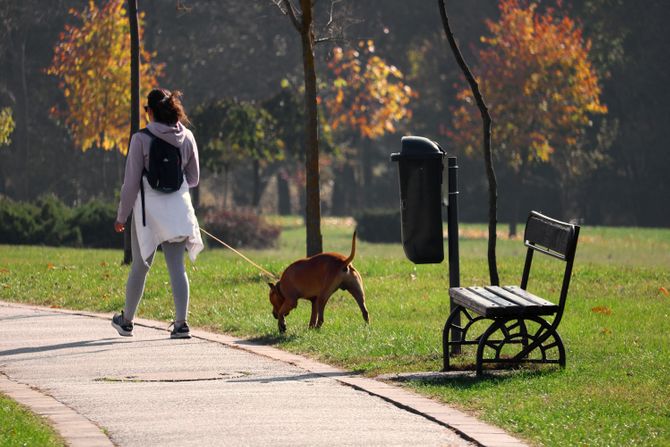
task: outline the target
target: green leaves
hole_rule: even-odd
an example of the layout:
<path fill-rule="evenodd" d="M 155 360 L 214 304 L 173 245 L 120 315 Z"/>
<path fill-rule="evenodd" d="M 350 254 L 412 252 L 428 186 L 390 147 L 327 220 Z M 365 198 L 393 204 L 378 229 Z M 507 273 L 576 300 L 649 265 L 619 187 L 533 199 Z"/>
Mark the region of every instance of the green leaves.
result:
<path fill-rule="evenodd" d="M 123 0 L 109 0 L 100 8 L 91 0 L 83 11 L 70 9 L 70 14 L 80 21 L 80 25 L 67 25 L 54 49 L 52 64 L 45 72 L 59 78 L 67 106 L 67 112 L 52 108 L 52 115 L 65 118 L 65 122 L 78 146 L 84 151 L 96 147 L 106 150 L 116 149 L 125 154 L 127 149 L 130 120 L 130 91 L 127 87 L 130 77 L 130 40 L 127 15 Z M 161 75 L 163 65 L 150 63 L 155 54 L 140 50 L 140 77 L 143 81 L 142 96 L 157 85 L 157 78 Z M 140 24 L 143 18 L 140 14 Z"/>
<path fill-rule="evenodd" d="M 0 109 L 0 146 L 7 145 L 11 144 L 10 136 L 13 131 L 15 127 L 15 123 L 12 116 L 12 110 L 8 107 Z"/>
<path fill-rule="evenodd" d="M 250 158 L 258 160 L 271 161 L 283 158 L 285 145 L 277 135 L 276 121 L 270 113 L 256 103 L 231 99 L 216 101 L 206 106 L 197 107 L 192 117 L 201 145 L 201 154 L 203 161 L 207 166 L 215 171 L 220 171 L 227 165 Z"/>

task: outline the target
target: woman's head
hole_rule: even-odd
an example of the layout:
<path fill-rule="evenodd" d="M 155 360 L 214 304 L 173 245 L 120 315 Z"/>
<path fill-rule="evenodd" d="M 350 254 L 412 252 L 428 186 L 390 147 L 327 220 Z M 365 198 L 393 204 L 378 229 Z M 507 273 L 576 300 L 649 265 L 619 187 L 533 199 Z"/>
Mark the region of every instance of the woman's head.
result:
<path fill-rule="evenodd" d="M 144 107 L 147 111 L 150 109 L 153 115 L 154 120 L 169 125 L 175 125 L 178 121 L 184 124 L 189 124 L 188 118 L 184 110 L 180 99 L 183 94 L 179 91 L 170 92 L 169 90 L 156 88 L 152 90 L 147 97 L 147 106 Z"/>

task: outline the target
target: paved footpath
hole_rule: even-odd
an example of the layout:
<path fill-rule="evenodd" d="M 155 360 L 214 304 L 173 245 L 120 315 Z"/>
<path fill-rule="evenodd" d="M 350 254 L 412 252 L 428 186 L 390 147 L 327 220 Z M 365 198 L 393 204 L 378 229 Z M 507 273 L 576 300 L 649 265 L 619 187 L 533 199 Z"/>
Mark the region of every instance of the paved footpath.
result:
<path fill-rule="evenodd" d="M 470 445 L 519 446 L 524 445 L 502 431 L 451 408 L 392 385 L 366 378 L 266 346 L 226 336 L 193 330 L 191 340 L 170 340 L 165 323 L 137 319 L 133 338 L 119 337 L 110 324 L 110 315 L 52 309 L 0 302 L 0 391 L 48 418 L 71 446 L 154 446 L 177 445 L 190 446 L 466 446 Z"/>

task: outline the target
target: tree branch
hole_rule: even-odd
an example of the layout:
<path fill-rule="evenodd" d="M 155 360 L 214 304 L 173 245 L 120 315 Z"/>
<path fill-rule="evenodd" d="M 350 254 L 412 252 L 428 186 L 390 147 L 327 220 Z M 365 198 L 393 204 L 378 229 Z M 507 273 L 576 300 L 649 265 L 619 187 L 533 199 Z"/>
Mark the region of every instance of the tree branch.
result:
<path fill-rule="evenodd" d="M 283 14 L 288 16 L 296 29 L 301 33 L 303 27 L 302 22 L 299 18 L 295 8 L 291 2 L 291 0 L 271 0 L 273 4 L 277 6 Z"/>
<path fill-rule="evenodd" d="M 499 278 L 497 268 L 496 251 L 497 198 L 497 182 L 495 172 L 493 168 L 491 148 L 491 134 L 492 122 L 488 108 L 481 94 L 478 83 L 472 73 L 464 59 L 456 41 L 450 26 L 445 4 L 445 0 L 438 0 L 438 3 L 444 31 L 448 40 L 452 51 L 470 87 L 482 117 L 483 127 L 483 147 L 485 167 L 489 185 L 489 206 L 488 251 L 488 259 L 490 279 L 492 285 L 499 285 Z"/>

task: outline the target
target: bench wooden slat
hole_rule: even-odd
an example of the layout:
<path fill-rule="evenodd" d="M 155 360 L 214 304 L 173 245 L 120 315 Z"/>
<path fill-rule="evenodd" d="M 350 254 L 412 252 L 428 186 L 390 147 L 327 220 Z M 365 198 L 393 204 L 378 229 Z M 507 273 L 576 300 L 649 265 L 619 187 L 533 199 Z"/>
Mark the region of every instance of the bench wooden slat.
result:
<path fill-rule="evenodd" d="M 490 301 L 465 288 L 459 288 L 451 288 L 449 291 L 451 297 L 453 298 L 454 302 L 467 308 L 471 309 L 484 316 L 491 316 L 492 309 L 500 307 L 498 304 Z"/>
<path fill-rule="evenodd" d="M 553 307 L 557 308 L 558 306 L 553 303 L 524 290 L 517 286 L 504 286 L 503 288 L 529 301 L 534 302 L 541 306 L 546 307 Z"/>
<path fill-rule="evenodd" d="M 520 314 L 522 308 L 511 303 L 499 304 L 500 297 L 495 300 L 490 299 L 485 295 L 481 295 L 475 291 L 460 287 L 450 289 L 450 295 L 456 303 L 474 311 L 483 316 L 493 318 L 503 316 L 511 316 Z M 487 295 L 491 294 L 483 290 Z"/>
<path fill-rule="evenodd" d="M 519 307 L 519 303 L 509 300 L 490 291 L 483 287 L 468 287 L 468 289 L 487 299 L 500 305 L 504 307 Z"/>
<path fill-rule="evenodd" d="M 516 286 L 510 286 L 500 287 L 495 286 L 491 287 L 484 287 L 454 288 L 450 289 L 450 294 L 455 303 L 472 310 L 483 316 L 492 318 L 499 317 L 522 317 L 534 315 L 552 315 L 558 310 L 558 306 L 542 298 L 532 294 Z"/>
<path fill-rule="evenodd" d="M 508 286 L 504 288 L 496 286 L 489 287 L 486 287 L 487 290 L 505 297 L 511 301 L 519 303 L 523 309 L 522 316 L 554 315 L 557 312 L 558 306 L 546 300 L 531 294 L 520 288 L 515 286 Z M 507 289 L 513 289 L 516 291 L 514 292 Z M 518 291 L 523 292 L 523 294 L 517 293 Z"/>
<path fill-rule="evenodd" d="M 486 286 L 485 289 L 502 297 L 510 301 L 523 306 L 534 307 L 538 307 L 538 304 L 536 302 L 528 300 L 521 296 L 515 294 L 499 286 Z"/>

